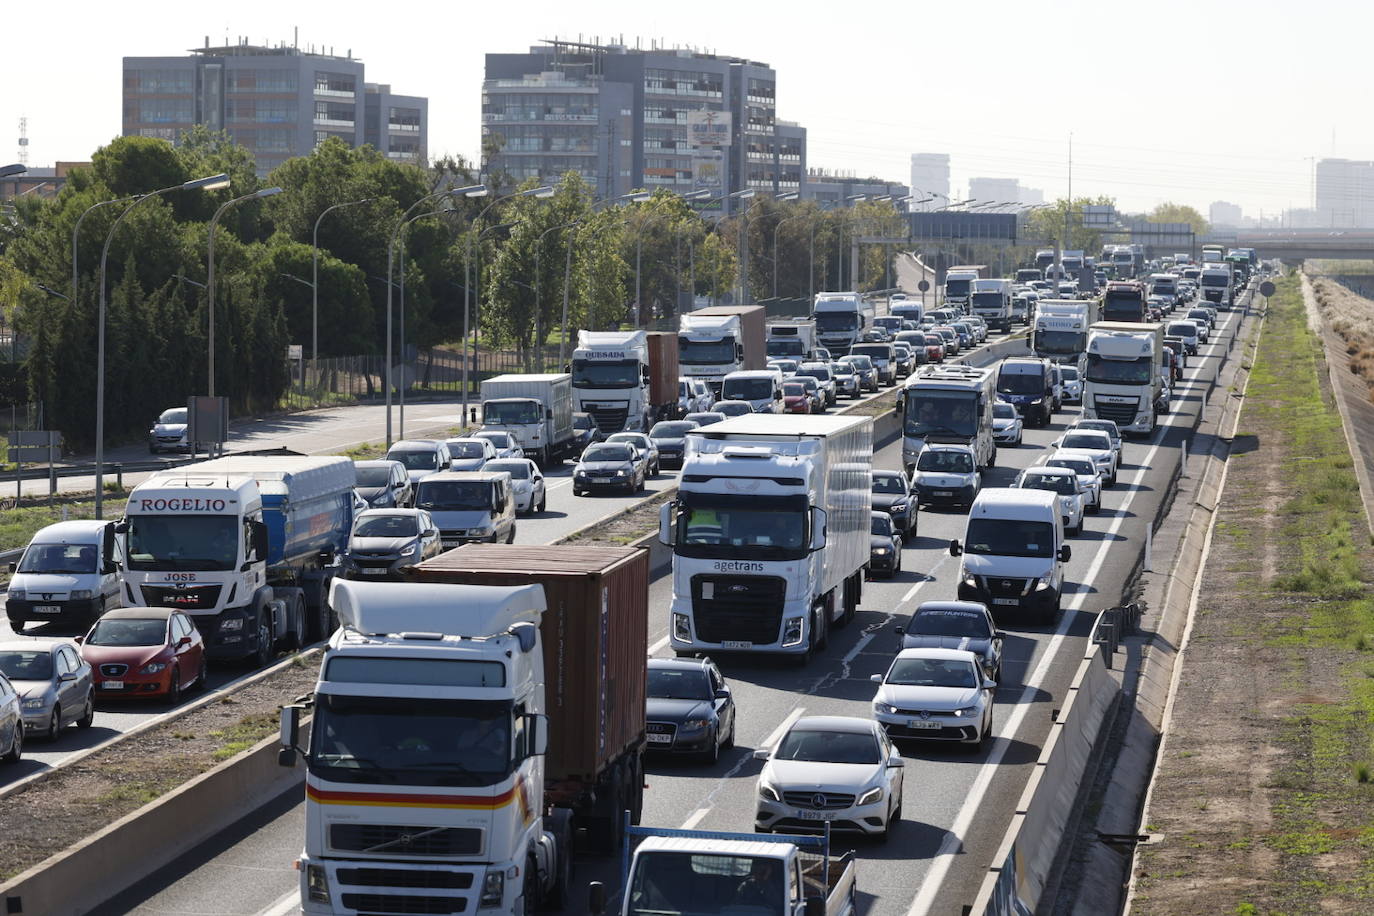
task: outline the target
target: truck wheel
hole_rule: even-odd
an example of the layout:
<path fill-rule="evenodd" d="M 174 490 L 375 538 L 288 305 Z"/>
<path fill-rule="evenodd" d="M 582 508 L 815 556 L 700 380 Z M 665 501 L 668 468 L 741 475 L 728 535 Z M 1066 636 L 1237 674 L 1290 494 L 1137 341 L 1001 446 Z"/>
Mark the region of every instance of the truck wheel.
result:
<path fill-rule="evenodd" d="M 526 858 L 525 872 L 523 880 L 521 897 L 516 908 L 515 912 L 524 916 L 531 916 L 539 910 L 539 883 L 536 858 L 531 855 Z"/>
<path fill-rule="evenodd" d="M 297 591 L 292 597 L 288 606 L 289 610 L 289 629 L 283 641 L 286 651 L 299 651 L 307 643 L 306 630 L 307 622 L 303 594 Z"/>
<path fill-rule="evenodd" d="M 275 656 L 270 624 L 265 609 L 260 607 L 257 613 L 256 623 L 257 633 L 257 647 L 252 656 L 253 667 L 262 668 L 267 667 Z"/>
<path fill-rule="evenodd" d="M 607 804 L 609 810 L 600 839 L 601 852 L 612 853 L 620 849 L 625 840 L 623 817 L 626 799 L 624 767 L 618 765 L 610 776 L 609 797 Z"/>
<path fill-rule="evenodd" d="M 548 910 L 559 911 L 565 909 L 571 900 L 570 894 L 573 882 L 572 831 L 568 809 L 556 809 L 549 819 L 558 853 L 555 868 L 555 876 L 542 900 Z"/>

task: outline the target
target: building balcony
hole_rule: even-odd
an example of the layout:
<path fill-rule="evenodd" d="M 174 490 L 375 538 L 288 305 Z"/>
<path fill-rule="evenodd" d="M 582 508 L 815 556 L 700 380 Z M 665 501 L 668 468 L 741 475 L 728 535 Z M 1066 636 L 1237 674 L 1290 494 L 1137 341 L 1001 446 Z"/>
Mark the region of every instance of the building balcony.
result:
<path fill-rule="evenodd" d="M 348 90 L 338 90 L 315 87 L 314 91 L 314 95 L 318 97 L 342 99 L 347 99 L 352 100 L 356 98 L 356 92 Z"/>
<path fill-rule="evenodd" d="M 351 120 L 346 121 L 317 117 L 312 122 L 317 127 L 325 127 L 346 128 L 351 130 L 356 128 L 356 122 Z"/>
<path fill-rule="evenodd" d="M 393 123 L 388 123 L 388 131 L 395 133 L 419 133 L 422 128 L 418 125 L 403 124 Z"/>

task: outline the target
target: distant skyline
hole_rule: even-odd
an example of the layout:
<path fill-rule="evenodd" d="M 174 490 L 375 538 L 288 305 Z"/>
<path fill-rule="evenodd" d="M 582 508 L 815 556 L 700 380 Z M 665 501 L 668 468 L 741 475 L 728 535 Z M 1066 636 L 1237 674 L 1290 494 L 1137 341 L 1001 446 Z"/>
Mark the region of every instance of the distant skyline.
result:
<path fill-rule="evenodd" d="M 1272 0 L 1218 7 L 1166 0 L 1139 7 L 1139 14 L 1120 21 L 1099 3 L 1063 2 L 1048 7 L 1002 1 L 937 7 L 860 0 L 812 19 L 806 12 L 780 23 L 776 7 L 704 0 L 676 9 L 609 0 L 576 5 L 536 0 L 498 9 L 422 2 L 398 9 L 340 0 L 327 11 L 247 0 L 213 13 L 161 0 L 78 7 L 53 30 L 16 31 L 0 67 L 8 90 L 0 96 L 0 164 L 16 161 L 19 117 L 27 116 L 31 167 L 82 159 L 119 134 L 121 61 L 124 56 L 178 55 L 209 42 L 291 43 L 353 54 L 400 92 L 430 99 L 430 154 L 478 158 L 483 54 L 519 51 L 551 37 L 695 47 L 769 63 L 778 73 L 778 116 L 807 126 L 809 165 L 906 182 L 913 152 L 948 152 L 952 188 L 966 188 L 971 177 L 1014 178 L 1056 199 L 1068 193 L 1071 133 L 1073 196 L 1112 195 L 1124 211 L 1143 211 L 1168 200 L 1206 211 L 1216 199 L 1237 203 L 1248 218 L 1311 205 L 1313 158 L 1374 159 L 1374 124 L 1361 115 L 1368 56 L 1365 8 L 1318 0 L 1297 10 Z M 1224 13 L 1225 33 L 1203 45 L 1207 21 Z"/>

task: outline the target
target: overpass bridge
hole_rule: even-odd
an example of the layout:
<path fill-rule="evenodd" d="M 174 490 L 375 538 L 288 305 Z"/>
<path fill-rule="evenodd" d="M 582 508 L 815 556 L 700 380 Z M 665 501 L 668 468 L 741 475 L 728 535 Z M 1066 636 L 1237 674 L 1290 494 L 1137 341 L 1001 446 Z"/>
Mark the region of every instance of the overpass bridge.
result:
<path fill-rule="evenodd" d="M 1307 259 L 1333 259 L 1374 260 L 1374 229 L 1295 229 L 1243 231 L 1236 234 L 1235 247 L 1254 247 L 1262 259 L 1278 259 L 1290 262 L 1298 262 Z"/>

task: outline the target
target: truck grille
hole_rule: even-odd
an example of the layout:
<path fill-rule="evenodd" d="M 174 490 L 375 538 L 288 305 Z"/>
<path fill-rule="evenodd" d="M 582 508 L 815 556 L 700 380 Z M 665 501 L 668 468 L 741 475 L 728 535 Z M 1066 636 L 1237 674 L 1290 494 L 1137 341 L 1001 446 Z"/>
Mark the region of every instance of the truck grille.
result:
<path fill-rule="evenodd" d="M 365 824 L 338 824 L 330 825 L 330 846 L 336 851 L 366 852 L 384 844 L 390 844 L 386 851 L 392 854 L 411 856 L 445 856 L 472 855 L 482 852 L 482 830 L 473 828 L 434 828 L 430 826 Z"/>
<path fill-rule="evenodd" d="M 1131 425 L 1134 421 L 1138 406 L 1138 400 L 1133 400 L 1128 403 L 1106 403 L 1097 399 L 1094 403 L 1094 409 L 1098 418 L 1115 421 L 1119 425 Z"/>
<path fill-rule="evenodd" d="M 855 796 L 851 794 L 842 794 L 813 791 L 791 791 L 783 793 L 783 799 L 786 804 L 793 807 L 812 810 L 836 810 L 852 807 L 855 801 Z"/>
<path fill-rule="evenodd" d="M 218 584 L 180 587 L 152 585 L 144 584 L 141 588 L 145 604 L 150 607 L 168 607 L 185 610 L 213 609 L 218 601 L 222 586 Z"/>
<path fill-rule="evenodd" d="M 624 430 L 628 416 L 628 407 L 587 406 L 586 411 L 592 417 L 599 430 L 608 435 Z"/>
<path fill-rule="evenodd" d="M 466 900 L 455 897 L 387 895 L 379 894 L 360 894 L 344 893 L 340 896 L 344 907 L 349 910 L 370 914 L 421 914 L 421 916 L 445 916 L 466 911 Z"/>
<path fill-rule="evenodd" d="M 770 577 L 697 576 L 692 581 L 692 606 L 697 635 L 704 642 L 744 641 L 761 644 L 771 644 L 779 640 L 786 586 L 785 579 Z M 710 594 L 711 598 L 704 598 L 702 594 Z"/>
<path fill-rule="evenodd" d="M 467 890 L 472 887 L 474 879 L 473 874 L 433 869 L 342 868 L 337 872 L 340 884 L 367 887 L 389 887 L 394 888 Z"/>

